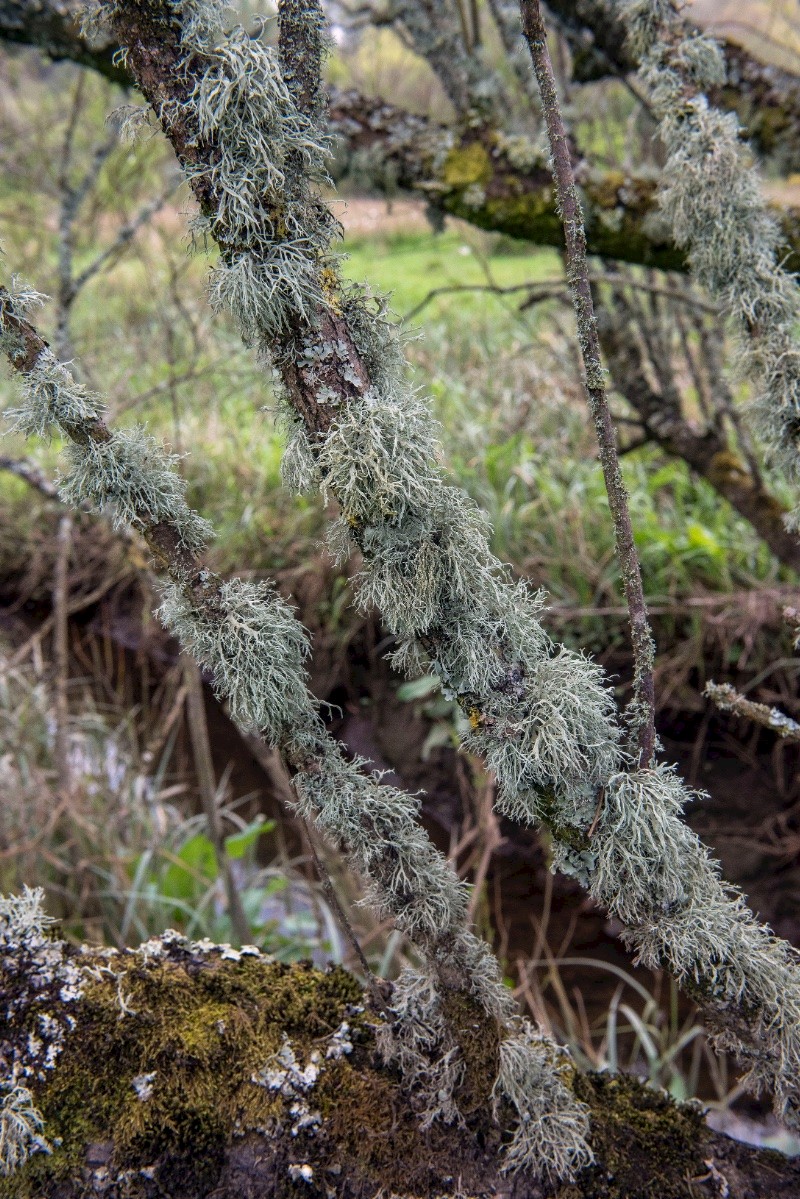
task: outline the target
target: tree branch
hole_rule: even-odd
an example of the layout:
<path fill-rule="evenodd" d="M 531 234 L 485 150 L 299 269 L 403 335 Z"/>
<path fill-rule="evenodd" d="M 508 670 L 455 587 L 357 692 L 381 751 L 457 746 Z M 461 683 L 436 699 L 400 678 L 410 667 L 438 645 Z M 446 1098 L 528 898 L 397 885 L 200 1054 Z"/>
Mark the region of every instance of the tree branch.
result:
<path fill-rule="evenodd" d="M 571 163 L 568 139 L 560 109 L 554 75 L 546 43 L 547 34 L 538 0 L 522 0 L 521 8 L 524 34 L 528 44 L 540 92 L 551 153 L 557 196 L 565 233 L 567 274 L 576 315 L 579 339 L 585 370 L 585 384 L 598 442 L 605 485 L 614 524 L 616 548 L 629 615 L 635 669 L 632 729 L 635 733 L 639 767 L 648 767 L 653 760 L 656 746 L 653 667 L 655 648 L 646 608 L 639 561 L 634 541 L 627 494 L 620 470 L 614 426 L 605 390 L 600 347 L 586 256 L 584 222 Z"/>
<path fill-rule="evenodd" d="M 776 708 L 747 699 L 730 684 L 718 684 L 709 680 L 703 692 L 721 711 L 729 711 L 773 732 L 780 738 L 788 742 L 800 743 L 800 724 Z"/>

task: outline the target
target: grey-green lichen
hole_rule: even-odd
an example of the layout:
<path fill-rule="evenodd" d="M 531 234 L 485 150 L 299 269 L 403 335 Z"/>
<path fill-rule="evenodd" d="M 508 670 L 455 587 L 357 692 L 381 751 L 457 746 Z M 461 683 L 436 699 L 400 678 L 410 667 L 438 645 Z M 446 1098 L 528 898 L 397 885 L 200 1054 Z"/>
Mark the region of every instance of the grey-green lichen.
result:
<path fill-rule="evenodd" d="M 51 1153 L 51 1148 L 42 1134 L 44 1123 L 43 1117 L 34 1104 L 31 1092 L 26 1088 L 12 1081 L 0 1082 L 0 1092 L 4 1092 L 0 1098 L 0 1176 L 6 1176 L 17 1170 L 35 1153 Z"/>
<path fill-rule="evenodd" d="M 293 772 L 298 808 L 341 848 L 368 885 L 365 900 L 414 940 L 425 961 L 428 992 L 432 997 L 456 984 L 503 1035 L 513 1035 L 516 1025 L 497 965 L 487 946 L 466 932 L 467 904 L 466 891 L 418 822 L 418 801 L 364 772 L 363 763 L 347 761 L 324 727 L 306 683 L 307 635 L 286 603 L 265 583 L 220 580 L 202 569 L 191 572 L 183 560 L 173 564 L 159 615 L 184 648 L 211 672 L 218 694 L 228 702 L 233 719 L 244 729 L 261 733 L 282 751 Z M 194 550 L 208 532 L 200 518 L 187 508 L 174 460 L 140 429 L 109 432 L 99 419 L 103 409 L 100 400 L 85 401 L 66 366 L 47 364 L 47 378 L 57 375 L 60 389 L 46 389 L 49 404 L 41 415 L 36 364 L 23 379 L 23 414 L 36 401 L 37 420 L 20 417 L 30 433 L 54 425 L 70 437 L 69 466 L 60 491 L 66 502 L 102 509 L 111 504 L 115 520 L 148 531 L 163 523 L 177 531 L 183 549 Z M 447 1019 L 440 1016 L 424 1033 L 427 1087 L 415 1071 L 424 1119 L 456 1118 L 461 1100 L 457 1089 L 470 1061 Z M 31 894 L 7 910 L 0 904 L 0 948 L 2 952 L 4 917 L 17 956 L 22 936 L 30 940 L 38 963 L 48 962 L 48 981 L 79 996 L 81 972 L 65 958 L 58 943 L 45 944 L 39 896 Z M 38 1075 L 51 1067 L 60 1048 L 59 1031 L 48 1027 L 44 1038 L 29 1037 L 29 1069 Z M 509 1162 L 548 1172 L 551 1158 L 531 1145 L 525 1154 L 517 1147 Z M 562 1147 L 553 1151 L 575 1166 L 588 1159 L 588 1150 L 568 1152 Z M 414 1045 L 421 1030 L 400 1030 L 397 1045 Z M 581 1105 L 574 1101 L 576 1126 L 586 1122 Z M 122 1016 L 130 1009 L 128 999 L 121 991 L 119 999 Z M 512 1107 L 519 1112 L 522 1093 L 517 1086 Z M 17 999 L 22 1006 L 32 1000 L 24 987 Z M 496 1092 L 502 1090 L 502 1076 L 496 1074 Z M 382 452 L 377 450 L 375 462 L 379 474 Z M 32 986 L 41 986 L 32 968 Z M 558 1122 L 553 1123 L 553 1137 L 558 1140 Z"/>
<path fill-rule="evenodd" d="M 463 704 L 472 725 L 471 742 L 497 771 L 501 804 L 519 818 L 550 823 L 559 860 L 592 882 L 604 849 L 603 834 L 594 824 L 604 794 L 611 814 L 617 792 L 626 799 L 622 729 L 598 666 L 552 642 L 539 620 L 540 599 L 512 580 L 489 549 L 485 520 L 461 493 L 444 482 L 430 419 L 403 377 L 397 339 L 385 320 L 369 320 L 369 304 L 341 292 L 323 262 L 333 224 L 308 184 L 322 159 L 301 143 L 305 130 L 293 96 L 264 81 L 279 68 L 274 59 L 236 34 L 207 57 L 210 91 L 202 69 L 190 72 L 216 152 L 204 174 L 228 216 L 213 227 L 222 246 L 223 270 L 242 270 L 223 294 L 231 297 L 246 339 L 276 353 L 277 363 L 314 381 L 316 404 L 333 408 L 325 433 L 310 439 L 298 432 L 287 474 L 307 484 L 314 474 L 341 505 L 342 517 L 335 534 L 341 549 L 348 538 L 365 556 L 359 602 L 378 605 L 400 644 L 395 661 L 411 669 L 426 660 Z M 520 1033 L 507 1016 L 485 946 L 479 950 L 448 921 L 458 913 L 457 893 L 434 894 L 425 881 L 436 872 L 402 859 L 407 817 L 392 825 L 379 786 L 338 761 L 309 713 L 299 719 L 287 751 L 298 769 L 298 795 L 327 831 L 348 846 L 352 835 L 375 901 L 420 938 L 427 960 L 420 980 L 408 982 L 420 1024 L 398 1020 L 397 1051 L 408 1064 L 417 1052 L 432 1081 L 428 1091 L 434 1111 L 449 1118 L 458 1106 L 456 1080 L 469 1074 L 469 1056 L 448 1031 L 437 1040 L 433 1007 L 449 998 L 435 984 L 472 961 L 479 984 L 469 999 L 498 1014 L 499 1043 Z M 797 986 L 794 966 L 741 904 L 735 910 L 712 868 L 703 874 L 704 850 L 682 822 L 655 772 L 656 828 L 649 828 L 654 804 L 625 809 L 633 844 L 649 846 L 651 874 L 634 893 L 641 905 L 630 917 L 642 951 L 673 967 L 679 977 L 693 979 L 709 1009 L 717 1005 L 743 1030 L 738 1049 L 759 1059 L 753 1078 L 770 1078 L 786 1111 L 792 1106 L 791 1083 L 780 1062 L 790 1059 L 798 1033 L 777 1025 L 757 976 L 764 953 L 787 986 Z M 676 846 L 688 852 L 704 882 L 710 924 L 707 942 L 682 935 L 681 910 L 663 906 L 672 876 Z M 550 1168 L 521 1128 L 542 1099 L 539 1074 L 509 1051 L 505 1078 L 521 1104 L 517 1163 L 542 1171 Z M 287 341 L 285 332 L 313 322 L 319 308 L 351 322 L 360 361 L 353 360 L 346 342 L 313 329 Z M 628 881 L 626 862 L 610 854 L 596 889 L 613 906 Z M 552 1125 L 567 1160 L 581 1160 L 579 1116 Z M 736 961 L 742 986 L 737 992 L 709 949 L 714 937 Z M 708 69 L 705 48 L 687 50 L 688 68 L 696 74 Z M 287 181 L 281 194 L 259 156 L 271 155 Z M 358 823 L 375 814 L 375 845 L 368 845 Z M 283 283 L 269 272 L 288 246 Z M 419 1043 L 428 1013 L 434 1050 Z M 252 171 L 258 171 L 265 190 L 255 204 Z M 347 400 L 330 383 L 332 375 L 346 386 Z M 238 195 L 247 196 L 248 211 L 238 211 Z M 214 108 L 215 87 L 223 101 Z"/>
<path fill-rule="evenodd" d="M 188 167 L 186 177 L 213 190 L 216 206 L 208 230 L 223 244 L 223 258 L 212 274 L 212 303 L 231 309 L 248 341 L 284 336 L 294 318 L 309 322 L 323 299 L 320 278 L 321 263 L 336 227 L 326 208 L 313 199 L 312 187 L 326 180 L 327 140 L 311 117 L 301 112 L 279 70 L 276 52 L 238 26 L 206 55 L 206 70 L 192 75 L 193 84 L 182 104 L 161 114 L 168 120 L 180 120 L 182 110 L 190 109 L 199 140 L 219 147 L 212 166 Z"/>
<path fill-rule="evenodd" d="M 666 966 L 679 981 L 697 988 L 712 1014 L 718 1042 L 748 1063 L 747 1083 L 755 1092 L 767 1087 L 774 1091 L 776 1112 L 791 1125 L 800 1118 L 800 955 L 753 918 L 739 893 L 721 884 L 719 867 L 689 828 L 679 818 L 686 803 L 695 798 L 671 767 L 660 766 L 611 777 L 605 788 L 602 812 L 590 844 L 596 860 L 591 883 L 592 895 L 627 926 L 623 937 L 647 967 Z M 733 1013 L 744 1003 L 751 1023 L 745 1038 Z"/>
<path fill-rule="evenodd" d="M 50 437 L 53 432 L 83 421 L 97 420 L 104 409 L 101 400 L 76 381 L 70 371 L 60 363 L 49 349 L 44 349 L 38 357 L 31 371 L 26 375 L 23 391 L 23 400 L 19 407 L 7 409 L 4 413 L 12 431 L 19 431 L 25 436 Z M 21 313 L 26 310 L 20 306 L 16 309 Z"/>
<path fill-rule="evenodd" d="M 739 370 L 757 388 L 753 408 L 767 449 L 793 480 L 800 481 L 800 295 L 795 278 L 781 269 L 781 234 L 777 223 L 767 209 L 758 174 L 735 113 L 723 113 L 710 106 L 702 89 L 725 82 L 725 66 L 720 48 L 712 39 L 685 26 L 680 5 L 670 0 L 619 0 L 634 50 L 641 58 L 640 75 L 646 85 L 667 155 L 658 199 L 678 245 L 685 247 L 694 276 L 719 300 L 723 313 L 732 319 L 740 334 Z M 799 516 L 796 511 L 790 521 L 796 528 Z"/>
<path fill-rule="evenodd" d="M 228 700 L 232 720 L 248 731 L 263 733 L 272 745 L 278 745 L 297 722 L 306 719 L 310 707 L 304 663 L 309 651 L 307 634 L 286 603 L 267 582 L 255 583 L 234 579 L 221 582 L 197 604 L 180 584 L 167 583 L 158 616 L 191 656 L 210 671 L 218 694 Z"/>
<path fill-rule="evenodd" d="M 175 469 L 180 457 L 166 452 L 160 443 L 137 425 L 127 429 L 115 431 L 107 441 L 89 440 L 84 443 L 73 443 L 66 449 L 67 469 L 59 478 L 59 495 L 65 503 L 78 507 L 83 504 L 98 512 L 109 509 L 114 527 L 130 526 L 140 530 L 151 524 L 167 523 L 175 530 L 182 545 L 191 552 L 199 552 L 214 533 L 209 523 L 188 506 L 185 499 L 186 481 Z"/>

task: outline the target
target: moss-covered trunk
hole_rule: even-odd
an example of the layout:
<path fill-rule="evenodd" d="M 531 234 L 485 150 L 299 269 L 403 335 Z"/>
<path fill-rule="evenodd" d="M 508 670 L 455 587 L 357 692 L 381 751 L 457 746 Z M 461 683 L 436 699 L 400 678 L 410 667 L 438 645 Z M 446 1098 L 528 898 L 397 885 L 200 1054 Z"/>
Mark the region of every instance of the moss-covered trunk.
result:
<path fill-rule="evenodd" d="M 531 1177 L 503 1175 L 503 1112 L 495 1123 L 488 1098 L 491 1074 L 484 1081 L 486 1097 L 461 1128 L 438 1123 L 422 1131 L 414 1095 L 379 1057 L 374 1036 L 379 1017 L 370 1010 L 359 982 L 342 969 L 280 964 L 256 952 L 194 943 L 170 933 L 134 951 L 73 950 L 20 920 L 0 937 L 0 1059 L 10 1080 L 0 1101 L 0 1141 L 8 1172 L 0 1180 L 1 1199 L 75 1199 L 79 1196 L 241 1199 L 292 1196 L 488 1196 L 653 1199 L 726 1195 L 733 1199 L 800 1194 L 800 1162 L 744 1147 L 708 1130 L 697 1107 L 682 1106 L 626 1077 L 576 1075 L 571 1085 L 591 1109 L 594 1164 L 569 1185 L 549 1189 Z"/>

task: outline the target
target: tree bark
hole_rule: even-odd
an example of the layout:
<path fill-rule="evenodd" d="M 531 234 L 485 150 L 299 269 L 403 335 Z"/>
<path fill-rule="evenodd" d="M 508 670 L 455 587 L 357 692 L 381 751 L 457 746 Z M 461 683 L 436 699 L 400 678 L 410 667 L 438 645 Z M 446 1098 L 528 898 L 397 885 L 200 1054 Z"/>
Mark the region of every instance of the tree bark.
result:
<path fill-rule="evenodd" d="M 492 1119 L 491 1074 L 483 1075 L 477 1054 L 475 1085 L 483 1094 L 464 1127 L 437 1124 L 421 1129 L 415 1096 L 381 1060 L 374 1041 L 379 1020 L 360 984 L 339 966 L 317 971 L 309 963 L 281 964 L 248 948 L 242 952 L 166 934 L 133 951 L 75 949 L 35 931 L 13 937 L 0 921 L 0 991 L 5 1019 L 0 1032 L 0 1061 L 27 1089 L 44 1122 L 43 1135 L 51 1152 L 34 1151 L 20 1167 L 0 1179 L 1 1199 L 156 1199 L 265 1199 L 297 1196 L 357 1199 L 392 1193 L 411 1199 L 450 1195 L 539 1199 L 557 1192 L 529 1176 L 503 1174 L 504 1111 Z M 591 1110 L 591 1143 L 596 1161 L 558 1194 L 564 1199 L 673 1199 L 726 1194 L 731 1199 L 789 1199 L 800 1190 L 800 1160 L 744 1146 L 708 1129 L 697 1104 L 682 1105 L 626 1076 L 575 1074 L 571 1086 Z"/>

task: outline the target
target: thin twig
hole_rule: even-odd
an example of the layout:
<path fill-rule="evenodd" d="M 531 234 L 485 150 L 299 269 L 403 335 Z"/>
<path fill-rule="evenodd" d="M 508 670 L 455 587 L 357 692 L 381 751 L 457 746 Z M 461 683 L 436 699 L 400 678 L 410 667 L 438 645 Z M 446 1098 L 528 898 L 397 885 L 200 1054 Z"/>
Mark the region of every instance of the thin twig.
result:
<path fill-rule="evenodd" d="M 72 516 L 66 512 L 59 521 L 57 540 L 57 552 L 54 575 L 53 596 L 54 635 L 53 642 L 54 678 L 55 754 L 59 797 L 64 798 L 68 796 L 71 788 L 71 778 L 69 756 L 69 714 L 67 693 L 69 670 L 68 586 L 69 580 L 69 562 L 72 543 Z"/>
<path fill-rule="evenodd" d="M 336 892 L 329 874 L 317 851 L 308 823 L 304 817 L 300 816 L 300 821 L 303 827 L 322 889 L 336 917 L 360 964 L 374 1004 L 386 1017 L 389 1021 L 393 1021 L 395 1017 L 381 988 L 381 983 L 371 969 L 353 928 Z"/>
<path fill-rule="evenodd" d="M 444 285 L 431 289 L 421 301 L 401 317 L 405 324 L 416 316 L 435 299 L 441 295 L 464 292 L 486 292 L 502 296 L 526 291 L 532 293 L 520 305 L 520 311 L 549 298 L 557 298 L 568 286 L 567 279 L 552 279 L 554 280 L 530 281 L 514 285 L 476 284 L 460 284 Z M 625 276 L 624 285 L 633 289 L 676 301 L 686 306 L 704 313 L 719 314 L 718 306 L 679 288 Z M 619 287 L 622 279 L 615 271 L 591 271 L 589 275 L 591 283 L 607 283 Z"/>
<path fill-rule="evenodd" d="M 748 699 L 729 684 L 718 684 L 709 680 L 703 692 L 721 711 L 730 711 L 774 732 L 778 737 L 788 742 L 800 742 L 800 724 L 776 708 Z"/>
<path fill-rule="evenodd" d="M 55 484 L 47 478 L 43 471 L 28 459 L 16 459 L 5 456 L 0 456 L 0 470 L 4 470 L 16 476 L 36 489 L 49 499 L 58 499 L 58 490 Z"/>
<path fill-rule="evenodd" d="M 242 905 L 241 897 L 232 872 L 230 861 L 226 851 L 217 804 L 217 790 L 211 753 L 200 672 L 196 662 L 188 655 L 183 655 L 184 675 L 187 697 L 188 722 L 201 799 L 205 815 L 209 839 L 213 846 L 219 871 L 223 880 L 233 935 L 241 946 L 251 940 L 251 929 Z"/>
<path fill-rule="evenodd" d="M 632 730 L 635 730 L 639 766 L 646 767 L 653 761 L 656 743 L 653 669 L 655 648 L 649 622 L 625 488 L 620 468 L 613 422 L 607 399 L 586 254 L 585 230 L 571 161 L 569 143 L 560 108 L 539 0 L 521 0 L 522 21 L 540 91 L 552 157 L 554 177 L 566 242 L 567 274 L 573 298 L 586 377 L 586 388 L 598 440 L 605 484 L 614 525 L 616 546 L 630 622 L 635 668 Z"/>

